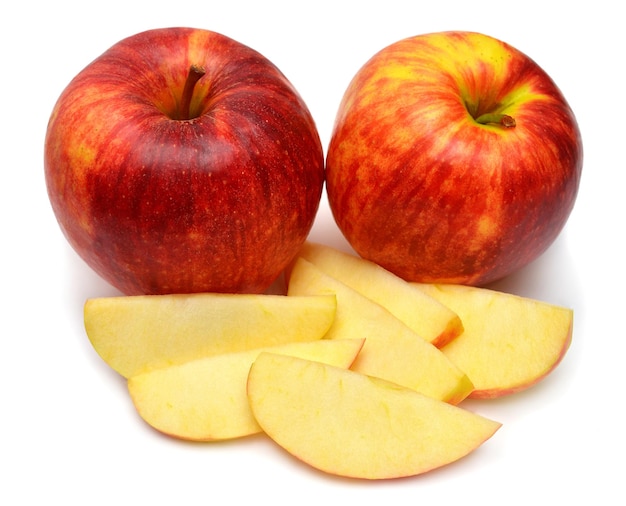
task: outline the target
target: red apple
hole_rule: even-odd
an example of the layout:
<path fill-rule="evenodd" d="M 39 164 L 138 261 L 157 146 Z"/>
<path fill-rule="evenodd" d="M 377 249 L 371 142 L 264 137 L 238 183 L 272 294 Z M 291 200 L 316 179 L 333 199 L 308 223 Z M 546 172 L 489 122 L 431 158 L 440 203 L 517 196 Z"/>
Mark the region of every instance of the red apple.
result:
<path fill-rule="evenodd" d="M 84 260 L 105 279 L 125 294 L 149 294 L 179 292 L 262 292 L 273 282 L 302 246 L 313 223 L 319 205 L 324 179 L 324 158 L 319 136 L 309 110 L 290 82 L 269 60 L 250 48 L 220 34 L 204 30 L 185 28 L 168 28 L 144 32 L 120 41 L 82 70 L 63 91 L 51 115 L 45 141 L 45 175 L 52 208 L 67 239 Z"/>
<path fill-rule="evenodd" d="M 482 285 L 508 275 L 535 259 L 553 242 L 566 223 L 576 199 L 582 168 L 582 143 L 575 116 L 556 84 L 532 59 L 505 43 L 478 33 L 448 32 L 423 35 L 398 41 L 373 56 L 355 75 L 340 104 L 327 156 L 327 187 L 330 205 L 337 224 L 356 252 L 408 280 Z"/>

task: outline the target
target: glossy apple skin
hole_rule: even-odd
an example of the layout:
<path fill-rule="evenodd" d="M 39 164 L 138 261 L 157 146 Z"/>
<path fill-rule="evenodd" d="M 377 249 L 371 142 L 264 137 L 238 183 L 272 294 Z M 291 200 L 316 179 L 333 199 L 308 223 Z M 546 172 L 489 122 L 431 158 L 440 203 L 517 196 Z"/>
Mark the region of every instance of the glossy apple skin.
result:
<path fill-rule="evenodd" d="M 49 197 L 58 222 L 71 245 L 95 271 L 125 294 L 212 292 L 263 292 L 294 257 L 307 236 L 317 212 L 324 181 L 324 157 L 317 130 L 307 106 L 289 81 L 271 62 L 252 49 L 215 32 L 186 28 L 167 28 L 144 32 L 120 41 L 82 70 L 62 93 L 51 114 L 45 141 L 45 175 Z M 207 72 L 196 85 L 188 119 L 174 119 L 191 64 L 202 66 Z"/>
<path fill-rule="evenodd" d="M 533 261 L 555 240 L 567 221 L 578 193 L 583 157 L 581 136 L 574 114 L 556 84 L 534 61 L 509 45 L 479 33 L 445 32 L 418 36 L 396 42 L 372 57 L 356 74 L 345 93 L 338 112 L 327 155 L 327 190 L 334 219 L 353 248 L 362 256 L 411 281 L 483 285 L 503 277 Z M 515 118 L 516 126 L 508 129 L 499 124 L 479 124 L 475 119 L 487 112 L 505 113 Z"/>

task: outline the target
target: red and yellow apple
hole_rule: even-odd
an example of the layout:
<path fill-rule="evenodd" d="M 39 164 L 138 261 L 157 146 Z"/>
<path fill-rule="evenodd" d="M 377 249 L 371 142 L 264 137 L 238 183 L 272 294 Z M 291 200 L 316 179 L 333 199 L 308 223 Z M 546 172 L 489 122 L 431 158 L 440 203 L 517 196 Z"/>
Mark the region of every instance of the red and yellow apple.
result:
<path fill-rule="evenodd" d="M 316 216 L 324 181 L 324 157 L 316 126 L 304 101 L 284 75 L 269 60 L 251 48 L 215 32 L 188 28 L 165 28 L 143 32 L 120 41 L 82 70 L 63 91 L 50 116 L 45 143 L 45 174 L 50 202 L 63 232 L 74 249 L 97 273 L 125 294 L 212 292 L 264 292 L 294 257 L 305 240 Z"/>
<path fill-rule="evenodd" d="M 482 285 L 505 276 L 534 260 L 554 241 L 566 223 L 576 199 L 582 168 L 582 141 L 575 116 L 557 85 L 532 59 L 510 45 L 483 34 L 464 32 L 441 32 L 403 39 L 379 51 L 358 71 L 346 91 L 338 111 L 327 155 L 327 187 L 330 206 L 337 224 L 356 252 L 407 280 Z"/>

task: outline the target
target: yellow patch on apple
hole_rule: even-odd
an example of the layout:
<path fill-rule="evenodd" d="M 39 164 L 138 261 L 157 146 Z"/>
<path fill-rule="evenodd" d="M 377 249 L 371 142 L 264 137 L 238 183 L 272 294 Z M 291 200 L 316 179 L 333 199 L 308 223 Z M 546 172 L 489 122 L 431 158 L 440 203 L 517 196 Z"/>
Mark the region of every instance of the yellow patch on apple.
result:
<path fill-rule="evenodd" d="M 300 257 L 295 263 L 290 273 L 288 285 L 288 296 L 335 295 L 337 302 L 335 318 L 326 335 L 326 339 L 366 338 L 365 345 L 351 368 L 356 371 L 385 379 L 416 390 L 435 398 L 455 404 L 466 398 L 474 388 L 467 375 L 438 349 L 413 331 L 386 309 L 335 278 L 326 274 L 312 263 Z"/>
<path fill-rule="evenodd" d="M 562 360 L 571 342 L 573 327 L 573 310 L 536 300 L 487 289 L 459 285 L 433 284 L 414 284 L 427 294 L 437 299 L 457 313 L 463 321 L 464 333 L 452 342 L 442 348 L 443 353 L 468 375 L 474 385 L 474 391 L 469 395 L 473 398 L 494 398 L 524 390 L 546 377 Z"/>
<path fill-rule="evenodd" d="M 417 475 L 451 463 L 467 455 L 488 439 L 500 428 L 501 424 L 460 408 L 386 381 L 359 373 L 289 356 L 261 353 L 251 367 L 247 384 L 247 393 L 252 413 L 264 432 L 286 451 L 315 468 L 335 475 L 373 480 L 395 478 Z"/>
<path fill-rule="evenodd" d="M 303 342 L 321 339 L 331 326 L 336 313 L 336 298 L 333 294 L 296 297 L 289 297 L 282 295 L 211 294 L 161 295 L 110 297 L 88 299 L 84 307 L 84 323 L 87 334 L 94 348 L 109 366 L 126 378 L 155 369 L 183 363 L 207 356 L 293 342 Z"/>
<path fill-rule="evenodd" d="M 285 354 L 346 368 L 351 365 L 363 345 L 363 340 L 319 340 L 310 342 L 293 343 L 233 353 L 226 353 L 156 370 L 128 378 L 128 389 L 137 412 L 152 427 L 165 434 L 185 440 L 210 441 L 238 438 L 262 432 L 250 410 L 246 390 L 246 384 L 250 367 L 259 354 L 264 351 L 280 354 Z"/>

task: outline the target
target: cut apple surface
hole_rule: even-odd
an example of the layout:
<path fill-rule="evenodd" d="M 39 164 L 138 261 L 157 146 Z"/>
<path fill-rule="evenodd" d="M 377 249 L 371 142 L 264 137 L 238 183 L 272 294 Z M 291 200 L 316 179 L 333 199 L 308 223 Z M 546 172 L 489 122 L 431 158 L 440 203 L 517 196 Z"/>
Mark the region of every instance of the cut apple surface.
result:
<path fill-rule="evenodd" d="M 335 317 L 336 301 L 334 295 L 291 297 L 280 295 L 191 294 L 187 295 L 164 295 L 113 297 L 89 299 L 84 305 L 84 323 L 87 334 L 94 348 L 109 366 L 126 378 L 148 371 L 185 362 L 207 356 L 293 342 L 303 342 L 321 339 L 330 327 Z"/>
<path fill-rule="evenodd" d="M 354 372 L 299 358 L 262 352 L 251 367 L 248 379 L 247 392 L 252 413 L 262 429 L 279 445 L 295 457 L 324 472 L 347 477 L 369 479 L 386 479 L 417 475 L 458 460 L 473 451 L 496 432 L 501 424 L 460 408 L 386 381 Z"/>
<path fill-rule="evenodd" d="M 563 358 L 571 342 L 573 327 L 573 310 L 523 297 L 487 289 L 457 285 L 444 285 L 416 284 L 421 290 L 448 306 L 461 317 L 465 329 L 463 334 L 443 348 L 443 352 L 469 376 L 475 388 L 470 396 L 474 398 L 492 398 L 514 393 L 534 385 L 551 372 Z"/>
<path fill-rule="evenodd" d="M 290 273 L 288 288 L 288 296 L 321 295 L 328 294 L 337 296 L 337 308 L 334 321 L 324 338 L 331 339 L 354 339 L 365 338 L 365 345 L 351 368 L 361 373 L 379 377 L 419 391 L 429 396 L 455 404 L 461 401 L 473 390 L 473 386 L 467 375 L 438 349 L 418 335 L 383 307 L 364 296 L 333 277 L 326 274 L 313 264 L 302 258 L 298 258 Z"/>
<path fill-rule="evenodd" d="M 345 369 L 351 365 L 363 345 L 363 340 L 320 340 L 309 342 L 287 344 L 240 352 L 222 354 L 156 370 L 128 378 L 128 389 L 138 414 L 150 425 L 161 432 L 184 440 L 207 441 L 237 438 L 260 432 L 260 428 L 250 410 L 246 390 L 246 384 L 250 367 L 261 351 L 271 351 L 277 354 L 285 354 L 331 364 Z"/>
<path fill-rule="evenodd" d="M 445 345 L 463 332 L 462 321 L 456 313 L 436 299 L 432 298 L 419 289 L 373 262 L 322 244 L 306 242 L 298 255 L 312 263 L 325 273 L 337 279 L 385 308 L 420 336 L 438 347 Z"/>

